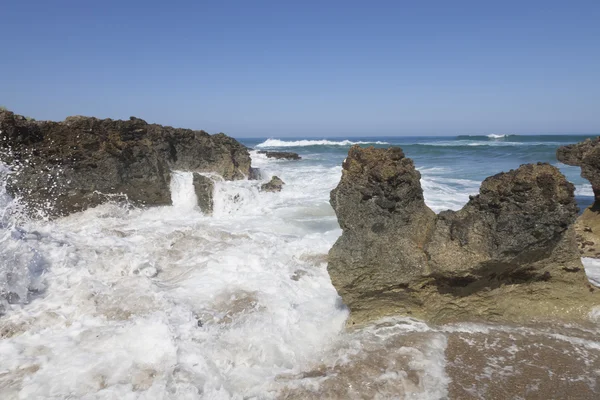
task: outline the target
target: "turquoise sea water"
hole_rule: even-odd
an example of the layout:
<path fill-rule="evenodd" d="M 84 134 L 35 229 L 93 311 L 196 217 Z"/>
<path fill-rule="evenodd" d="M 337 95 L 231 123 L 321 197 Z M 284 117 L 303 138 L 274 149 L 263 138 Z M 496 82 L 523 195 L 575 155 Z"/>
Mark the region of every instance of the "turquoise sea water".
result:
<path fill-rule="evenodd" d="M 381 136 L 342 138 L 287 138 L 283 139 L 265 138 L 239 139 L 249 147 L 261 150 L 275 150 L 296 152 L 302 156 L 300 163 L 305 165 L 326 166 L 340 166 L 351 145 L 357 143 L 363 146 L 387 147 L 392 146 L 401 146 L 408 157 L 412 158 L 422 175 L 422 183 L 429 205 L 438 211 L 447 208 L 458 208 L 468 200 L 468 195 L 477 193 L 481 182 L 487 177 L 501 172 L 516 168 L 525 163 L 547 162 L 558 167 L 576 187 L 577 200 L 581 208 L 587 207 L 591 203 L 593 194 L 588 181 L 580 177 L 580 168 L 568 166 L 558 162 L 555 153 L 559 146 L 578 142 L 594 135 L 485 135 L 477 136 L 462 135 L 456 136 L 404 137 L 385 137 Z"/>

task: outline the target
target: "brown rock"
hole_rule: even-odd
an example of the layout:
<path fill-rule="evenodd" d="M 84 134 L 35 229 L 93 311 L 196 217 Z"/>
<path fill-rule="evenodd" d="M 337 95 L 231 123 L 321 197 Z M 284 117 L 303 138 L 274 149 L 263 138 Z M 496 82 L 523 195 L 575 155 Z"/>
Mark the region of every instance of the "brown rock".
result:
<path fill-rule="evenodd" d="M 447 211 L 436 215 L 424 203 L 419 174 L 400 148 L 378 149 L 353 146 L 344 164 L 341 181 L 331 194 L 331 203 L 335 210 L 343 233 L 330 252 L 328 269 L 332 282 L 351 311 L 351 323 L 362 323 L 393 314 L 412 315 L 438 322 L 468 319 L 502 320 L 506 321 L 563 318 L 584 318 L 593 302 L 600 300 L 586 291 L 587 282 L 575 240 L 573 225 L 577 214 L 573 187 L 556 168 L 548 164 L 524 165 L 517 169 L 488 178 L 482 184 L 479 195 L 472 197 L 468 204 L 457 212 Z"/>
<path fill-rule="evenodd" d="M 218 173 L 227 180 L 243 179 L 250 175 L 250 158 L 247 149 L 235 140 L 223 134 L 211 135 L 203 131 L 180 129 L 147 123 L 140 119 L 132 117 L 126 121 L 77 116 L 69 117 L 62 122 L 29 121 L 8 111 L 0 111 L 0 156 L 18 172 L 11 175 L 7 188 L 10 194 L 19 196 L 23 199 L 32 215 L 43 214 L 55 217 L 83 210 L 101 203 L 118 195 L 135 205 L 171 205 L 169 185 L 171 170 L 181 170 Z"/>

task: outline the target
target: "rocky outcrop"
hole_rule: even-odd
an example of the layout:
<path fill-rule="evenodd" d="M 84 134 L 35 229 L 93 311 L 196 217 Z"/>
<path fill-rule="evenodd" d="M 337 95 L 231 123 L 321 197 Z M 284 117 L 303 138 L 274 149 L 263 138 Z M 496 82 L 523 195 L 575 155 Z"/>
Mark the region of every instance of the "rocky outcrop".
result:
<path fill-rule="evenodd" d="M 266 183 L 261 185 L 261 191 L 272 192 L 280 192 L 282 189 L 284 184 L 285 184 L 279 177 L 275 176 L 273 176 L 270 181 Z"/>
<path fill-rule="evenodd" d="M 596 203 L 600 198 L 600 137 L 593 139 L 588 139 L 580 143 L 559 147 L 556 154 L 559 161 L 567 165 L 578 166 L 581 168 L 581 176 L 591 182 L 594 193 Z"/>
<path fill-rule="evenodd" d="M 577 166 L 581 167 L 581 176 L 586 179 L 591 183 L 594 194 L 594 202 L 591 207 L 587 208 L 577 220 L 575 227 L 578 242 L 580 250 L 582 256 L 596 258 L 600 258 L 600 137 L 593 139 L 588 139 L 580 143 L 564 146 L 557 149 L 557 159 L 561 162 L 568 165 Z"/>
<path fill-rule="evenodd" d="M 180 129 L 147 123 L 140 119 L 132 117 L 126 121 L 77 116 L 68 118 L 63 122 L 29 121 L 8 111 L 0 111 L 0 160 L 13 168 L 16 172 L 10 176 L 7 186 L 9 193 L 22 199 L 27 206 L 30 214 L 40 214 L 55 217 L 83 210 L 101 203 L 111 198 L 123 198 L 135 205 L 171 205 L 169 185 L 171 170 L 180 170 L 217 173 L 227 180 L 243 179 L 251 174 L 250 157 L 246 148 L 234 139 L 222 134 L 210 135 L 203 131 Z M 206 182 L 198 182 L 197 193 L 202 192 L 208 187 Z"/>
<path fill-rule="evenodd" d="M 328 270 L 334 285 L 351 312 L 350 323 L 364 323 L 384 316 L 398 314 L 410 315 L 437 322 L 477 319 L 505 321 L 546 320 L 557 318 L 584 318 L 592 305 L 600 300 L 592 286 L 587 282 L 576 244 L 573 226 L 577 213 L 573 187 L 556 168 L 548 164 L 524 165 L 517 169 L 487 178 L 481 185 L 480 194 L 474 197 L 459 211 L 446 211 L 437 215 L 425 205 L 418 172 L 400 148 L 378 149 L 352 146 L 344 163 L 341 182 L 331 193 L 331 203 L 335 210 L 343 233 L 329 253 Z"/>
<path fill-rule="evenodd" d="M 263 154 L 268 158 L 280 159 L 291 160 L 299 160 L 302 158 L 296 153 L 292 152 L 288 152 L 278 151 L 280 152 L 272 151 L 258 151 L 259 154 Z"/>

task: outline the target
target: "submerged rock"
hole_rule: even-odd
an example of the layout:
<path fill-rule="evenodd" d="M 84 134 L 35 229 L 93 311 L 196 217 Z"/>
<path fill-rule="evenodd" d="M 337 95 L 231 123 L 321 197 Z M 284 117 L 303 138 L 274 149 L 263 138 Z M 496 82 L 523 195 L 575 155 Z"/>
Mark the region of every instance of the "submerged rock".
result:
<path fill-rule="evenodd" d="M 559 147 L 556 154 L 559 161 L 567 165 L 578 166 L 581 168 L 581 176 L 586 179 L 591 183 L 594 194 L 594 203 L 579 216 L 575 225 L 579 247 L 582 256 L 596 258 L 600 258 L 600 137 L 593 139 L 587 139 L 580 143 Z"/>
<path fill-rule="evenodd" d="M 459 211 L 446 211 L 437 215 L 425 205 L 418 172 L 400 148 L 378 149 L 352 146 L 344 163 L 341 182 L 331 193 L 331 203 L 337 215 L 343 233 L 329 253 L 328 269 L 332 282 L 351 311 L 351 323 L 362 323 L 395 314 L 411 315 L 437 322 L 473 319 L 514 321 L 535 319 L 582 318 L 588 313 L 591 305 L 600 300 L 587 281 L 576 244 L 573 226 L 577 213 L 573 187 L 556 168 L 548 164 L 526 164 L 515 170 L 487 178 L 481 185 L 480 194 L 474 197 Z"/>
<path fill-rule="evenodd" d="M 261 186 L 261 191 L 272 192 L 280 192 L 282 189 L 284 184 L 285 184 L 279 177 L 275 176 L 273 176 L 269 182 L 262 185 Z"/>
<path fill-rule="evenodd" d="M 268 158 L 282 159 L 291 160 L 300 160 L 301 158 L 297 153 L 291 152 L 277 151 L 279 152 L 273 151 L 258 151 L 259 154 L 264 154 Z"/>
<path fill-rule="evenodd" d="M 222 134 L 210 135 L 206 132 L 175 128 L 147 123 L 140 119 L 132 117 L 126 121 L 77 116 L 69 117 L 62 122 L 40 121 L 30 121 L 9 111 L 0 111 L 0 159 L 18 172 L 11 175 L 6 187 L 10 194 L 22 198 L 27 205 L 30 214 L 40 213 L 51 216 L 59 216 L 83 210 L 119 196 L 136 205 L 171 205 L 169 185 L 171 170 L 182 170 L 198 172 L 214 172 L 229 180 L 243 179 L 251 174 L 250 157 L 246 148 L 234 139 Z"/>

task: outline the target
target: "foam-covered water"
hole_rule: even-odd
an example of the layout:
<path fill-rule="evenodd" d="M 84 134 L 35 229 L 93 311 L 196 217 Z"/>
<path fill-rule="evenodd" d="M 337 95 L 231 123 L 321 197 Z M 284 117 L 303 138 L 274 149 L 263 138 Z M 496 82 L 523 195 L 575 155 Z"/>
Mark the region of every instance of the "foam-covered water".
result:
<path fill-rule="evenodd" d="M 110 203 L 54 221 L 30 221 L 19 218 L 19 204 L 0 188 L 0 399 L 88 399 L 304 399 L 403 398 L 426 399 L 461 398 L 493 398 L 493 390 L 514 390 L 516 377 L 531 374 L 540 388 L 549 387 L 551 379 L 536 375 L 536 369 L 562 371 L 531 354 L 538 342 L 546 357 L 556 357 L 573 371 L 567 378 L 574 380 L 585 373 L 576 389 L 585 395 L 598 393 L 595 383 L 600 355 L 597 325 L 559 330 L 520 327 L 514 328 L 473 324 L 433 327 L 411 318 L 391 318 L 349 333 L 344 328 L 348 313 L 331 284 L 326 268 L 326 254 L 341 233 L 329 201 L 329 192 L 339 182 L 342 161 L 351 142 L 406 142 L 400 143 L 421 172 L 426 202 L 436 211 L 461 208 L 485 177 L 527 161 L 550 160 L 555 147 L 530 140 L 529 153 L 509 153 L 508 147 L 486 146 L 483 156 L 470 153 L 474 147 L 421 146 L 418 140 L 378 138 L 306 145 L 311 141 L 291 140 L 276 148 L 273 139 L 245 140 L 248 146 L 298 151 L 303 158 L 299 161 L 274 160 L 252 151 L 253 166 L 261 168 L 263 181 L 224 181 L 215 176 L 214 215 L 205 217 L 197 207 L 192 172 L 173 171 L 171 186 L 173 206 L 138 209 Z M 275 174 L 286 183 L 281 193 L 261 192 L 258 187 Z M 590 185 L 578 178 L 578 169 L 561 166 L 576 181 L 579 195 L 590 196 Z M 600 282 L 600 264 L 584 260 L 591 282 Z M 484 357 L 467 359 L 464 343 L 472 343 Z M 0 173 L 4 180 L 8 171 L 4 166 Z"/>

